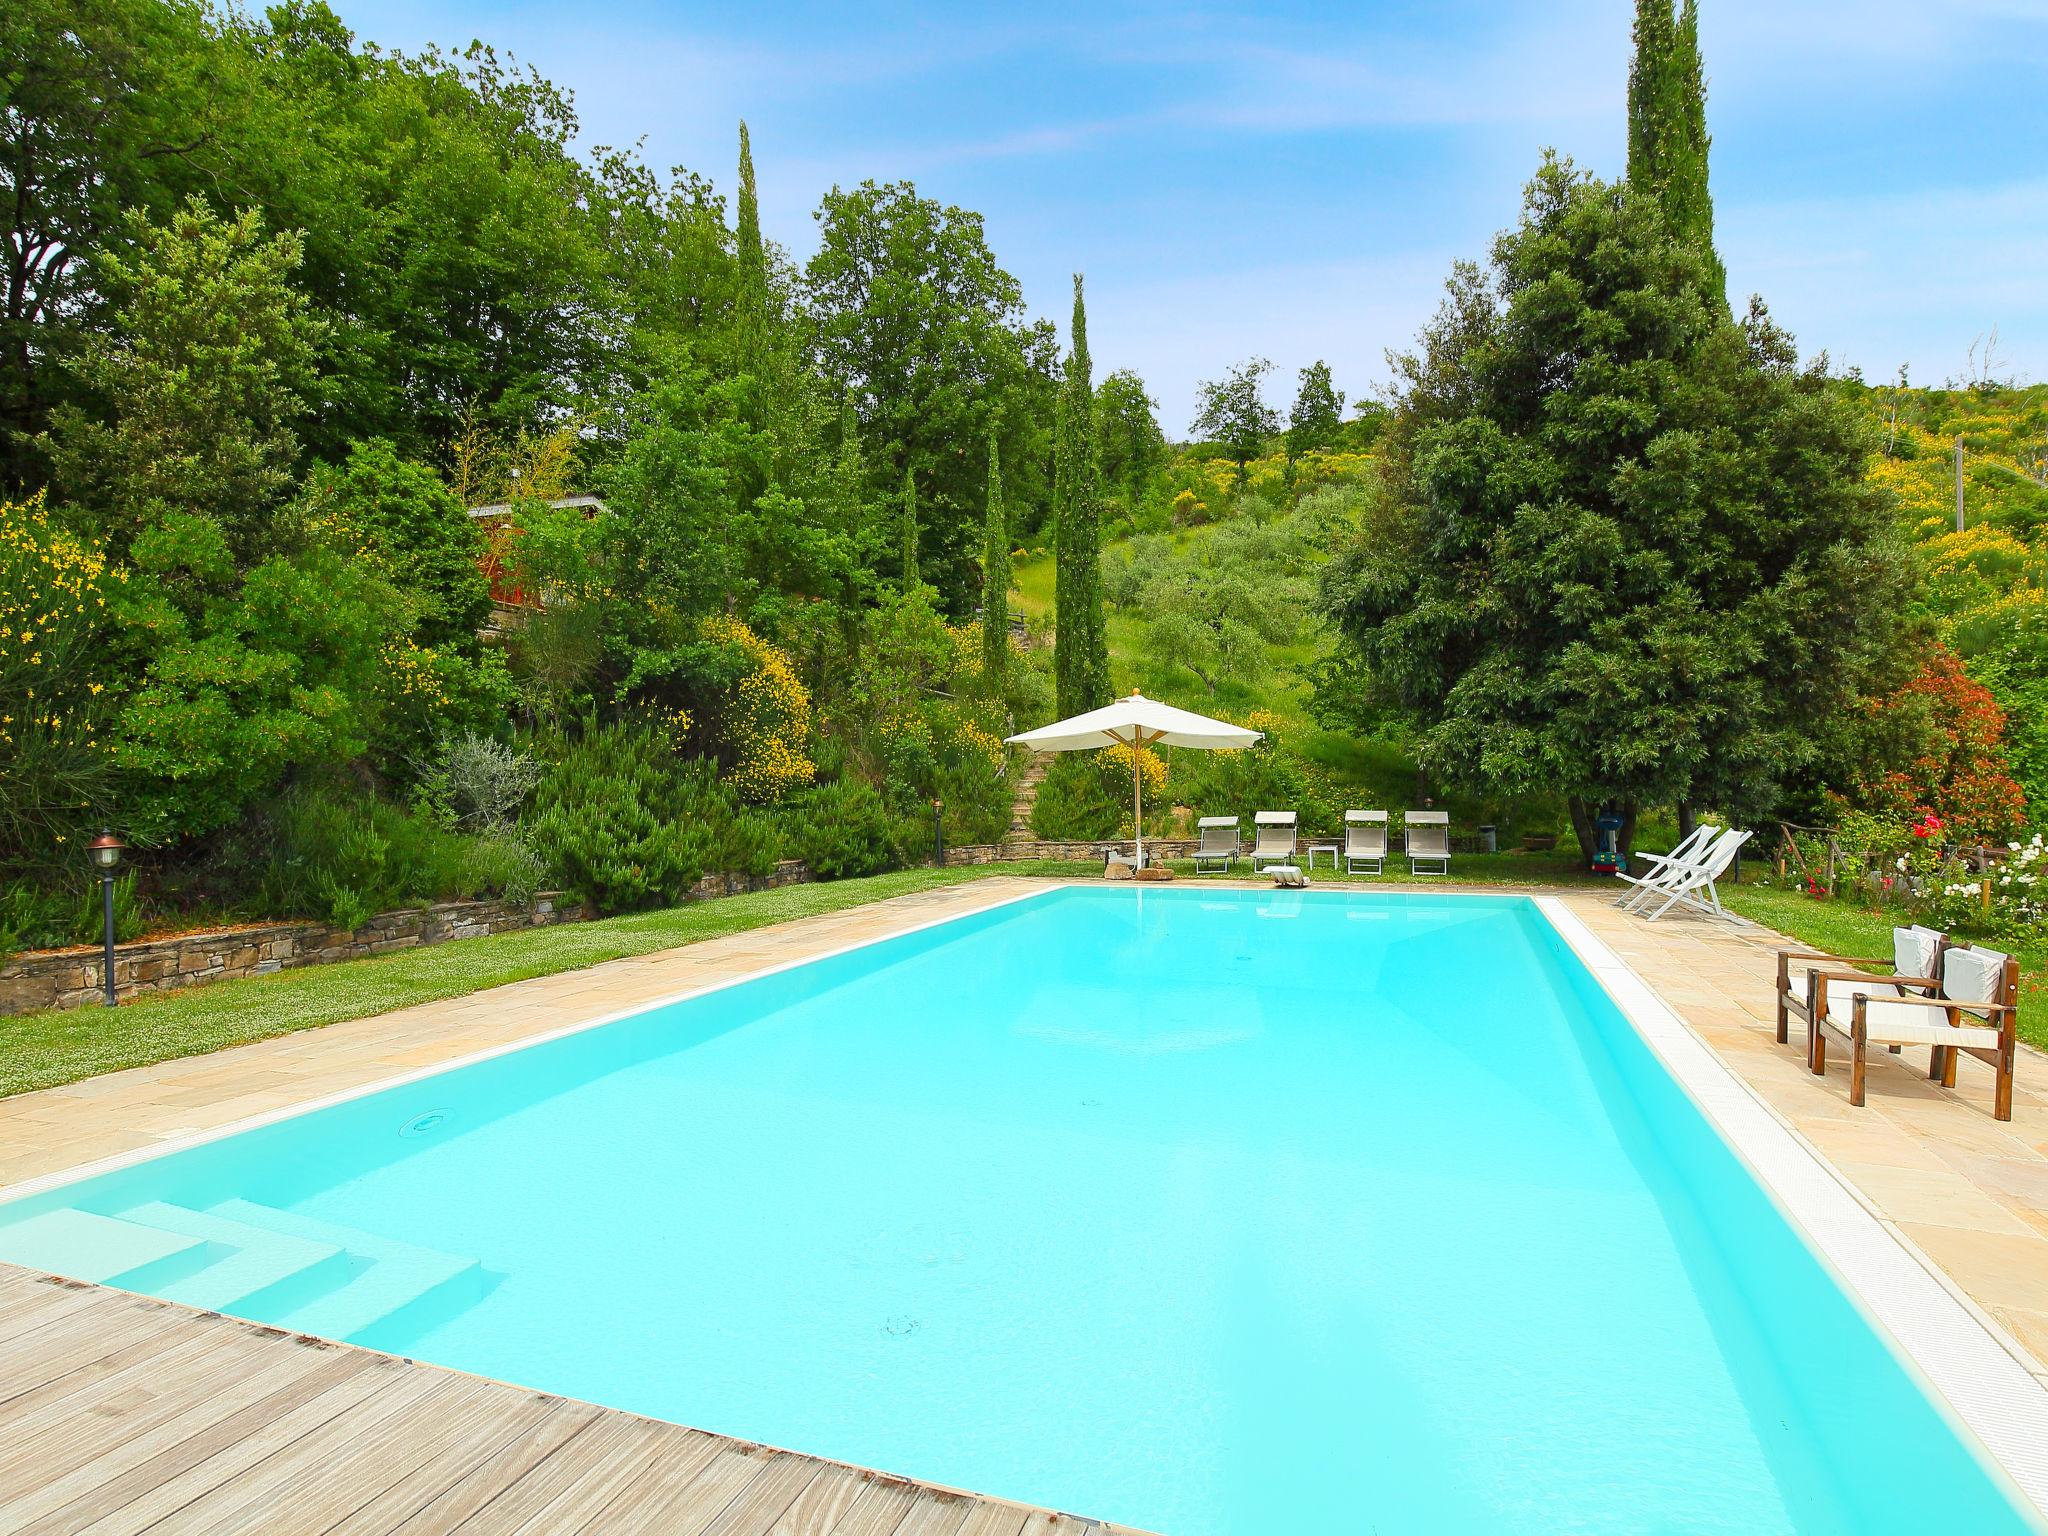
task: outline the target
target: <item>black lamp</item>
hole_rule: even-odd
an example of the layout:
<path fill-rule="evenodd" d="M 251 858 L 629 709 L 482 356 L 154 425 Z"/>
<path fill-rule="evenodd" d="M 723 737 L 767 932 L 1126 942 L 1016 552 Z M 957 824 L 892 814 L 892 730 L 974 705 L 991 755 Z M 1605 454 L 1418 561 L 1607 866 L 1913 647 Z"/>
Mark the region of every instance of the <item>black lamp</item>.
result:
<path fill-rule="evenodd" d="M 104 829 L 88 846 L 88 851 L 101 881 L 103 898 L 104 932 L 103 978 L 106 1005 L 116 1006 L 114 885 L 116 874 L 125 846 L 109 829 Z"/>

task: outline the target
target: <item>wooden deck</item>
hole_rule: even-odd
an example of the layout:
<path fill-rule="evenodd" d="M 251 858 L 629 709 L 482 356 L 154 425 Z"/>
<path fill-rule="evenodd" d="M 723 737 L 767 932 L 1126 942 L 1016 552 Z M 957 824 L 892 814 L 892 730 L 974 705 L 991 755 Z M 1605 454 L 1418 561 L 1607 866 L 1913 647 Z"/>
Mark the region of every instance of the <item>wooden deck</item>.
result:
<path fill-rule="evenodd" d="M 0 1265 L 0 1532 L 27 1533 L 307 1533 L 656 1533 L 660 1536 L 1114 1536 L 1127 1528 L 920 1484 L 91 1285 Z"/>

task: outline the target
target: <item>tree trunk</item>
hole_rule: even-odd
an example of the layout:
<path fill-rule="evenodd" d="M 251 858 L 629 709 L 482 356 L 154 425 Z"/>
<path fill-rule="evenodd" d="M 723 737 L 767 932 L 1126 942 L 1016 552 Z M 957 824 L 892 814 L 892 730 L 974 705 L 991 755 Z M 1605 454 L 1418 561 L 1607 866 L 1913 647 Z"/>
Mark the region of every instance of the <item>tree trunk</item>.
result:
<path fill-rule="evenodd" d="M 1568 798 L 1568 812 L 1580 845 L 1582 866 L 1590 871 L 1597 846 L 1597 833 L 1593 823 L 1594 811 L 1581 796 L 1573 795 Z"/>
<path fill-rule="evenodd" d="M 1681 840 L 1691 836 L 1696 828 L 1696 814 L 1692 802 L 1685 800 L 1679 800 L 1676 806 L 1678 833 Z"/>
<path fill-rule="evenodd" d="M 1599 833 L 1593 822 L 1601 808 L 1590 805 L 1583 797 L 1575 795 L 1568 798 L 1568 810 L 1581 847 L 1582 865 L 1590 871 L 1599 843 Z M 1616 834 L 1617 848 L 1625 860 L 1631 855 L 1637 819 L 1637 809 L 1634 800 L 1625 800 L 1620 807 L 1622 823 Z"/>

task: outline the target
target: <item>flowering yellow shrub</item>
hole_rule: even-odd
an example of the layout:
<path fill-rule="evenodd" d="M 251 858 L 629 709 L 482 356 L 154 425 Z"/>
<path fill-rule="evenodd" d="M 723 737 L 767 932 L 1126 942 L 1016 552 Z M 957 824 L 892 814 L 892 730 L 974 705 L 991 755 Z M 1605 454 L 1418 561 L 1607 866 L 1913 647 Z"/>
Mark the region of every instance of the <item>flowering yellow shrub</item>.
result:
<path fill-rule="evenodd" d="M 86 679 L 84 664 L 89 643 L 105 621 L 109 583 L 127 580 L 127 571 L 110 568 L 103 554 L 52 523 L 40 492 L 25 503 L 0 502 L 0 747 L 14 748 L 25 735 L 36 734 L 46 746 L 97 748 L 93 720 L 103 685 Z"/>
<path fill-rule="evenodd" d="M 1162 756 L 1153 747 L 1140 748 L 1138 773 L 1141 780 L 1143 795 L 1148 804 L 1158 804 L 1166 789 L 1168 774 L 1167 766 Z M 1132 779 L 1132 747 L 1120 743 L 1101 749 L 1099 756 L 1100 769 L 1107 782 L 1129 785 Z"/>
<path fill-rule="evenodd" d="M 701 631 L 707 640 L 738 647 L 747 655 L 752 667 L 737 685 L 726 709 L 726 733 L 735 760 L 728 779 L 741 797 L 754 803 L 772 803 L 816 781 L 817 768 L 808 755 L 811 700 L 786 653 L 757 634 L 743 622 L 725 614 L 704 619 Z"/>

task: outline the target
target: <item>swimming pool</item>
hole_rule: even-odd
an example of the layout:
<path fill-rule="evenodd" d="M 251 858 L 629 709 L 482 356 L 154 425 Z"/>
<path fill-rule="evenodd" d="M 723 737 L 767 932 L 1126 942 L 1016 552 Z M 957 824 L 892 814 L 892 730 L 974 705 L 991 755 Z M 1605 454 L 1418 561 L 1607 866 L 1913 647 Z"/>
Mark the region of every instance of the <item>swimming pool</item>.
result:
<path fill-rule="evenodd" d="M 1123 888 L 1060 889 L 0 1205 L 0 1257 L 779 1445 L 1183 1536 L 1246 1532 L 2026 1530 L 2029 1519 L 1819 1263 L 1535 905 L 1524 898 Z"/>

